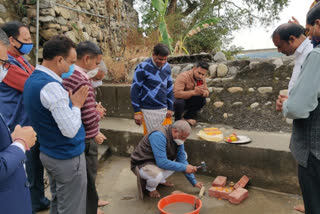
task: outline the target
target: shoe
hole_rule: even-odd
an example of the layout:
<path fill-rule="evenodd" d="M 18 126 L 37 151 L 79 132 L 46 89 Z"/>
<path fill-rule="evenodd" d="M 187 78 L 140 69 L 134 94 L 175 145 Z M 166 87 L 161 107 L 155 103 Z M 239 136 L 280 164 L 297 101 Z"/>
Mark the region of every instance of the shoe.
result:
<path fill-rule="evenodd" d="M 39 212 L 44 210 L 48 210 L 50 207 L 50 203 L 51 203 L 49 199 L 45 197 L 41 200 L 40 201 L 40 205 L 36 208 L 34 208 L 33 212 Z"/>

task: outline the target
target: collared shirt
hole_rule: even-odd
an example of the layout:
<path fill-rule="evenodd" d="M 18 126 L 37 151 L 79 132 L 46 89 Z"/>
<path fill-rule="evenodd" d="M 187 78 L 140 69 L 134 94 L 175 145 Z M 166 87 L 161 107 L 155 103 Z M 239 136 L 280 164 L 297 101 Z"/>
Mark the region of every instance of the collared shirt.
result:
<path fill-rule="evenodd" d="M 288 88 L 289 92 L 291 90 L 299 75 L 301 71 L 301 67 L 307 56 L 312 50 L 313 48 L 313 46 L 311 42 L 307 37 L 300 45 L 296 50 L 294 54 L 295 58 L 295 64 L 293 70 L 293 71 L 289 84 Z"/>
<path fill-rule="evenodd" d="M 310 114 L 318 105 L 318 99 L 320 96 L 320 74 L 319 70 L 320 66 L 320 47 L 318 46 L 311 51 L 305 60 L 302 66 L 301 72 L 297 79 L 296 83 L 293 86 L 289 93 L 289 98 L 284 102 L 283 107 L 283 116 L 293 119 L 297 119 L 308 118 Z"/>
<path fill-rule="evenodd" d="M 74 66 L 75 70 L 79 71 L 88 81 L 90 79 L 85 70 L 82 68 L 75 64 Z"/>
<path fill-rule="evenodd" d="M 51 82 L 43 87 L 40 92 L 40 98 L 42 105 L 50 111 L 62 134 L 66 137 L 73 138 L 77 133 L 82 124 L 81 117 L 80 109 L 74 106 L 70 110 L 69 104 L 70 100 L 68 92 L 57 82 Z M 61 77 L 49 69 L 41 65 L 37 65 L 36 70 L 39 70 L 49 75 L 61 83 L 62 81 Z"/>

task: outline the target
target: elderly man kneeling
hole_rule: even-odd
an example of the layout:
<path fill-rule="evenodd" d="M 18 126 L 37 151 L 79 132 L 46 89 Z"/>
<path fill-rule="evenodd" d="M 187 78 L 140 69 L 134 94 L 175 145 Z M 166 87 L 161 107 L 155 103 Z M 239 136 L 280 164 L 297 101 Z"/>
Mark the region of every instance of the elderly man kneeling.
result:
<path fill-rule="evenodd" d="M 165 180 L 176 171 L 185 172 L 185 176 L 193 186 L 200 188 L 204 185 L 200 182 L 197 182 L 193 173 L 197 171 L 197 167 L 188 164 L 186 153 L 184 149 L 184 142 L 190 134 L 191 128 L 187 121 L 179 120 L 172 125 L 162 126 L 152 131 L 141 140 L 135 150 L 131 155 L 131 170 L 138 176 L 138 182 L 140 177 L 146 181 L 146 185 L 145 189 L 149 191 L 149 197 L 160 197 L 160 195 L 156 188 L 160 184 L 167 186 L 173 186 L 173 184 Z M 140 197 L 143 198 L 143 194 L 144 188 L 140 193 Z"/>

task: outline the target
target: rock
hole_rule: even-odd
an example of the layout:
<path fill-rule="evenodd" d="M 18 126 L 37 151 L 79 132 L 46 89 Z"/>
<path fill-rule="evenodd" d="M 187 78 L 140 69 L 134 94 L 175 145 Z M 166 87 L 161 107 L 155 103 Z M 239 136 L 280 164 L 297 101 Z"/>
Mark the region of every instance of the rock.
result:
<path fill-rule="evenodd" d="M 287 118 L 286 119 L 286 123 L 290 125 L 294 124 L 293 123 L 293 119 Z"/>
<path fill-rule="evenodd" d="M 288 89 L 284 89 L 286 90 L 280 90 L 279 95 L 288 96 Z"/>
<path fill-rule="evenodd" d="M 194 64 L 189 64 L 183 68 L 181 72 L 181 73 L 187 71 L 191 70 L 194 66 Z"/>
<path fill-rule="evenodd" d="M 173 76 L 176 77 L 178 76 L 181 70 L 181 67 L 179 66 L 172 66 L 171 71 Z"/>
<path fill-rule="evenodd" d="M 209 94 L 210 93 L 214 92 L 213 91 L 213 87 L 208 87 Z"/>
<path fill-rule="evenodd" d="M 4 24 L 5 22 L 0 16 L 0 24 Z"/>
<path fill-rule="evenodd" d="M 78 41 L 78 40 L 74 31 L 69 31 L 64 34 L 74 42 L 77 43 Z"/>
<path fill-rule="evenodd" d="M 210 98 L 206 98 L 206 103 L 210 103 L 211 99 Z"/>
<path fill-rule="evenodd" d="M 217 52 L 214 57 L 214 61 L 219 62 L 223 62 L 227 61 L 225 54 L 222 52 Z"/>
<path fill-rule="evenodd" d="M 59 16 L 60 15 L 65 19 L 70 19 L 70 12 L 72 12 L 64 8 L 59 8 L 58 11 Z"/>
<path fill-rule="evenodd" d="M 260 94 L 272 93 L 273 89 L 272 87 L 259 87 L 258 90 Z"/>
<path fill-rule="evenodd" d="M 217 68 L 217 75 L 218 77 L 222 77 L 226 76 L 226 75 L 228 72 L 228 67 L 224 64 L 219 64 Z"/>
<path fill-rule="evenodd" d="M 83 35 L 83 39 L 86 40 L 90 40 L 90 37 L 87 32 L 83 32 L 82 35 Z"/>
<path fill-rule="evenodd" d="M 250 106 L 251 109 L 257 108 L 259 105 L 259 103 L 255 102 L 254 104 L 253 102 Z"/>
<path fill-rule="evenodd" d="M 221 93 L 224 89 L 225 88 L 219 87 L 211 87 L 213 92 L 216 93 Z"/>
<path fill-rule="evenodd" d="M 55 20 L 55 17 L 51 16 L 40 16 L 39 19 L 40 22 L 51 22 Z"/>
<path fill-rule="evenodd" d="M 40 48 L 38 52 L 38 56 L 41 60 L 43 57 L 43 48 Z"/>
<path fill-rule="evenodd" d="M 67 25 L 67 21 L 62 17 L 60 16 L 56 18 L 56 22 L 61 25 L 63 26 Z"/>
<path fill-rule="evenodd" d="M 252 93 L 256 91 L 255 90 L 254 88 L 250 88 L 249 87 L 248 92 Z"/>
<path fill-rule="evenodd" d="M 260 62 L 258 61 L 251 61 L 249 65 L 249 67 L 251 70 L 257 67 L 258 64 L 259 66 Z"/>
<path fill-rule="evenodd" d="M 48 1 L 39 1 L 39 8 L 42 9 L 51 8 L 55 5 L 51 4 L 56 2 L 56 0 L 52 0 Z"/>
<path fill-rule="evenodd" d="M 224 102 L 222 102 L 218 101 L 220 102 L 215 102 L 213 105 L 217 108 L 219 108 L 223 106 L 224 104 Z"/>
<path fill-rule="evenodd" d="M 28 8 L 26 12 L 27 13 L 27 17 L 29 18 L 33 18 L 37 16 L 37 12 L 36 9 L 30 8 Z M 43 15 L 42 13 L 41 15 Z"/>
<path fill-rule="evenodd" d="M 230 87 L 232 88 L 228 88 L 229 93 L 232 93 L 243 92 L 243 88 L 239 87 Z"/>
<path fill-rule="evenodd" d="M 61 26 L 58 24 L 50 23 L 46 23 L 43 25 L 43 29 L 47 29 L 52 28 L 59 30 L 61 29 Z"/>
<path fill-rule="evenodd" d="M 0 4 L 0 13 L 2 14 L 7 12 L 7 11 L 6 7 L 2 4 Z"/>
<path fill-rule="evenodd" d="M 217 75 L 217 66 L 218 68 L 217 64 L 213 64 L 209 66 L 209 74 L 211 78 L 215 78 Z"/>
<path fill-rule="evenodd" d="M 272 102 L 270 101 L 267 102 L 263 105 L 267 106 L 272 105 Z"/>
<path fill-rule="evenodd" d="M 228 73 L 231 75 L 237 75 L 235 74 L 239 73 L 239 71 L 237 67 L 229 67 L 229 69 Z"/>
<path fill-rule="evenodd" d="M 61 27 L 62 32 L 66 32 L 70 29 L 66 26 L 61 26 Z"/>
<path fill-rule="evenodd" d="M 30 33 L 36 33 L 36 27 L 32 26 L 29 27 Z"/>
<path fill-rule="evenodd" d="M 243 102 L 235 102 L 231 105 L 234 106 L 239 106 L 243 105 Z"/>
<path fill-rule="evenodd" d="M 47 8 L 45 9 L 41 9 L 40 11 L 40 15 L 46 16 L 47 15 L 55 17 L 56 15 L 55 10 L 51 8 Z M 36 9 L 35 11 L 35 16 L 36 14 Z"/>
<path fill-rule="evenodd" d="M 45 40 L 49 40 L 50 39 L 54 36 L 58 34 L 58 33 L 56 29 L 49 29 L 45 30 L 41 30 L 40 32 L 40 36 L 44 38 Z"/>
<path fill-rule="evenodd" d="M 224 113 L 223 115 L 224 119 L 227 119 L 228 117 L 228 113 Z"/>
<path fill-rule="evenodd" d="M 276 69 L 280 67 L 280 66 L 284 64 L 281 58 L 275 58 L 277 59 L 273 60 L 273 64 L 276 65 Z"/>

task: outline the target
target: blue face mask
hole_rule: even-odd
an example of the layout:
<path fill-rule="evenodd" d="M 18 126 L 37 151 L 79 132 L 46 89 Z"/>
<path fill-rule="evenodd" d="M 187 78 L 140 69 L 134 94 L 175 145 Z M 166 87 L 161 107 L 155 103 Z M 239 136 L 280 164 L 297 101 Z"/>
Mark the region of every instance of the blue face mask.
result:
<path fill-rule="evenodd" d="M 69 66 L 69 71 L 66 73 L 64 73 L 61 75 L 62 79 L 65 79 L 69 77 L 73 74 L 74 70 L 74 64 L 73 64 Z"/>
<path fill-rule="evenodd" d="M 33 44 L 31 43 L 24 43 L 15 38 L 13 38 L 21 44 L 20 48 L 15 47 L 20 53 L 24 55 L 30 53 L 30 52 L 33 48 Z"/>

